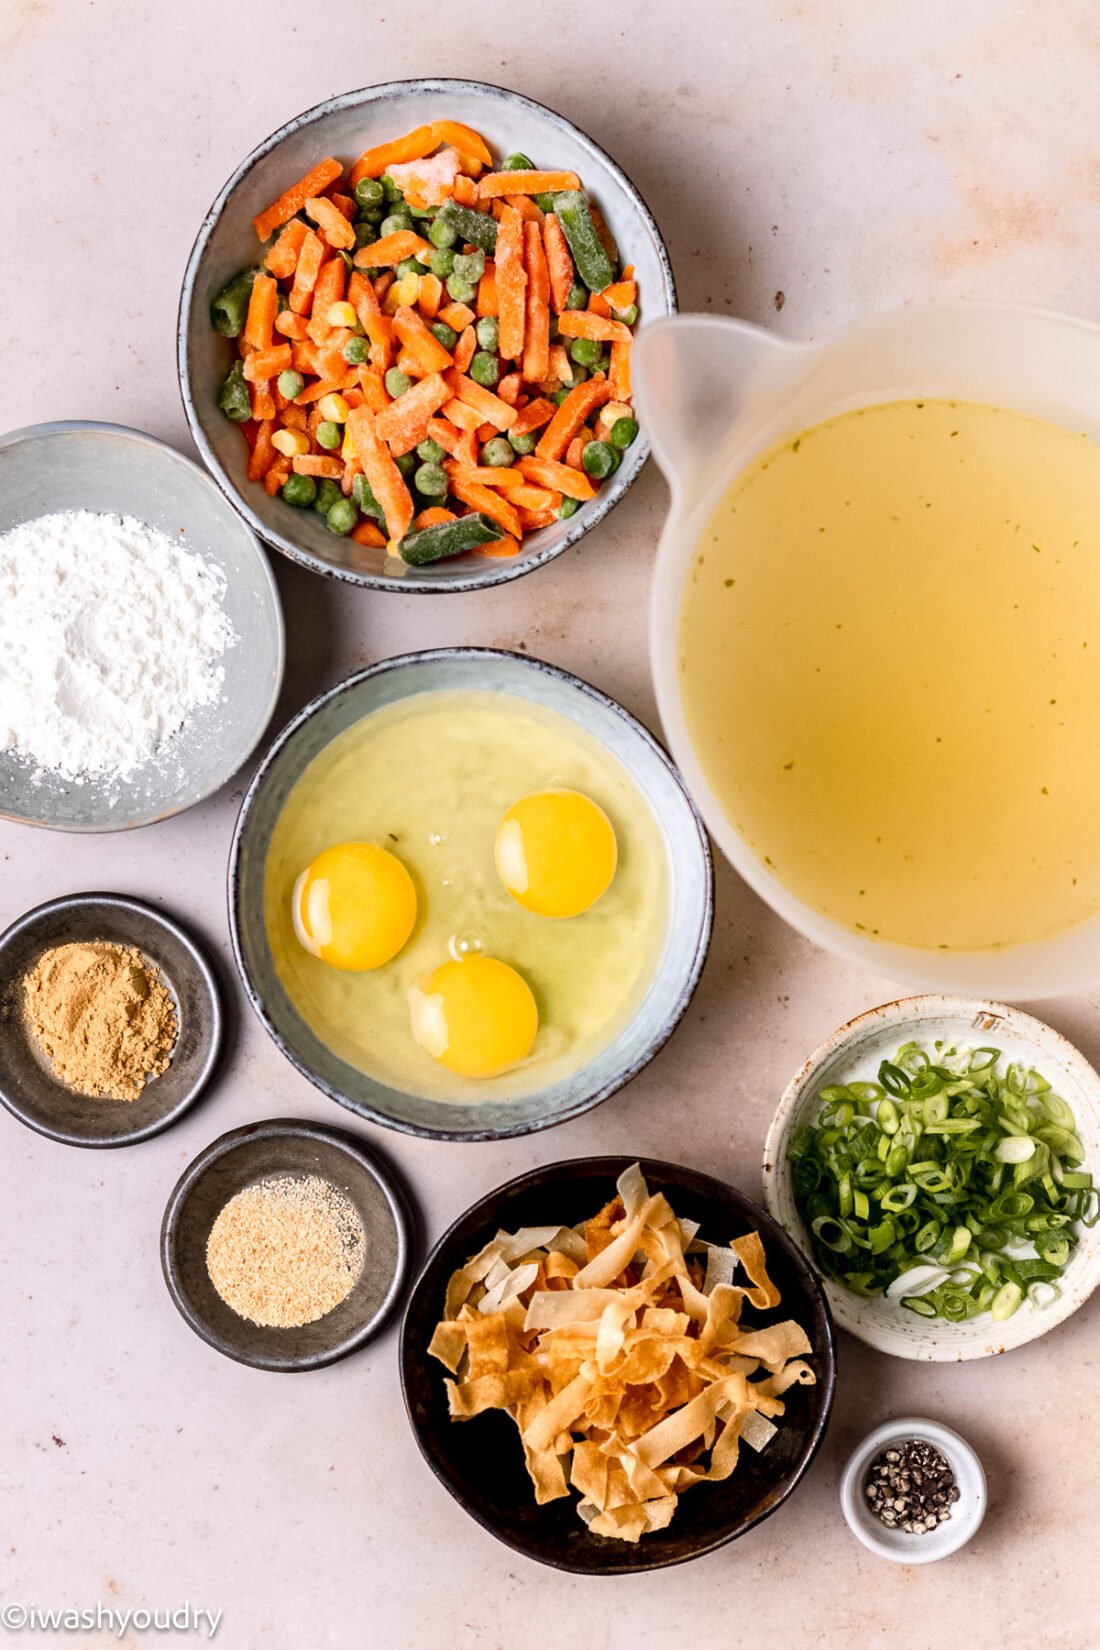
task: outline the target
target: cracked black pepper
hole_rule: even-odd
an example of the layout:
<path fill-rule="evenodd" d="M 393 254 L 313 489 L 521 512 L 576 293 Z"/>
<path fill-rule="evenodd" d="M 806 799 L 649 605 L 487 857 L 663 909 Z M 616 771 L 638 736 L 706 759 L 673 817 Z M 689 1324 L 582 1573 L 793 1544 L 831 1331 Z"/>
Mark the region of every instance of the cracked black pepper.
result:
<path fill-rule="evenodd" d="M 954 1473 L 942 1452 L 925 1440 L 913 1439 L 882 1450 L 869 1466 L 864 1489 L 868 1505 L 886 1526 L 914 1534 L 926 1534 L 950 1518 L 953 1505 L 961 1496 Z"/>

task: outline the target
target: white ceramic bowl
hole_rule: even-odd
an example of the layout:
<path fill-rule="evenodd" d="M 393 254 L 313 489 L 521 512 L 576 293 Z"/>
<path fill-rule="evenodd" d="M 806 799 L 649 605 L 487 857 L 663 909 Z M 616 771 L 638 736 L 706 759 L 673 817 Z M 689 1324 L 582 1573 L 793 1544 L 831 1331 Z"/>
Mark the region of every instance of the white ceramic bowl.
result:
<path fill-rule="evenodd" d="M 892 1562 L 909 1565 L 935 1562 L 961 1549 L 982 1524 L 987 1504 L 986 1476 L 978 1455 L 961 1436 L 943 1424 L 925 1418 L 905 1417 L 884 1423 L 868 1434 L 850 1456 L 841 1479 L 840 1500 L 844 1516 L 854 1534 L 869 1550 Z M 868 1468 L 883 1449 L 893 1447 L 915 1438 L 932 1444 L 943 1454 L 954 1473 L 961 1494 L 948 1520 L 921 1535 L 886 1526 L 869 1508 L 863 1489 Z"/>
<path fill-rule="evenodd" d="M 1063 1036 L 1032 1016 L 1002 1004 L 927 994 L 897 1001 L 867 1011 L 836 1031 L 811 1055 L 787 1087 L 768 1132 L 763 1163 L 763 1199 L 767 1209 L 809 1253 L 812 1248 L 795 1203 L 787 1155 L 792 1130 L 815 1117 L 819 1092 L 825 1085 L 875 1079 L 880 1062 L 911 1038 L 927 1043 L 939 1038 L 964 1045 L 1000 1047 L 1006 1057 L 1038 1068 L 1075 1113 L 1078 1134 L 1086 1150 L 1085 1168 L 1100 1168 L 1100 1076 Z M 919 1317 L 885 1297 L 861 1297 L 828 1279 L 824 1285 L 837 1324 L 865 1343 L 890 1354 L 925 1361 L 964 1361 L 1011 1350 L 1044 1334 L 1070 1316 L 1100 1283 L 1100 1225 L 1080 1230 L 1080 1240 L 1062 1277 L 1059 1297 L 1038 1309 L 1026 1300 L 1012 1317 L 998 1324 L 987 1312 L 960 1324 Z"/>

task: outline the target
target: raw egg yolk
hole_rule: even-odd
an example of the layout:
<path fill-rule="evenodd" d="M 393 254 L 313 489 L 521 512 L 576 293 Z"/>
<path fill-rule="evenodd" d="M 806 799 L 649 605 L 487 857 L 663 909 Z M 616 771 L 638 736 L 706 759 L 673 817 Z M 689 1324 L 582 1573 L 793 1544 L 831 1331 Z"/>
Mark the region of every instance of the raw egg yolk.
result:
<path fill-rule="evenodd" d="M 356 973 L 375 969 L 390 961 L 407 943 L 417 916 L 417 896 L 407 868 L 390 852 L 367 842 L 345 842 L 324 850 L 298 878 L 292 896 L 292 918 L 296 936 L 307 951 L 335 968 Z"/>
<path fill-rule="evenodd" d="M 432 1058 L 458 1075 L 469 1078 L 490 1078 L 518 1064 L 532 1050 L 538 1028 L 538 1011 L 532 992 L 523 977 L 506 963 L 480 954 L 442 964 L 410 990 L 409 998 L 413 1038 Z"/>
<path fill-rule="evenodd" d="M 499 877 L 512 897 L 529 912 L 555 918 L 573 917 L 589 909 L 609 887 L 617 866 L 617 844 L 614 828 L 601 807 L 582 793 L 568 789 L 553 789 L 532 793 L 519 800 L 503 815 L 495 840 L 495 862 Z"/>

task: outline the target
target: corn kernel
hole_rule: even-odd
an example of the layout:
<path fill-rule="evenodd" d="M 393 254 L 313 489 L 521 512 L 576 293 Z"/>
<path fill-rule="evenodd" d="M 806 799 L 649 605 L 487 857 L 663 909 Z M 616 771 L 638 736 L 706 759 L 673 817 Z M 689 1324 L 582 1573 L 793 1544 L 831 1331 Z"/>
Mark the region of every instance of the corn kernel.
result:
<path fill-rule="evenodd" d="M 382 312 L 385 316 L 392 317 L 403 302 L 401 295 L 401 287 L 405 278 L 395 282 L 389 287 L 381 304 Z"/>
<path fill-rule="evenodd" d="M 342 300 L 331 303 L 326 312 L 326 320 L 331 327 L 344 327 L 351 328 L 356 325 L 357 317 L 356 312 L 352 304 L 346 300 Z"/>
<path fill-rule="evenodd" d="M 272 444 L 276 450 L 287 456 L 292 457 L 308 453 L 310 449 L 310 440 L 304 431 L 283 428 L 274 432 L 271 438 Z"/>
<path fill-rule="evenodd" d="M 395 288 L 399 294 L 400 304 L 411 307 L 418 302 L 420 287 L 420 276 L 414 273 L 409 273 L 395 283 Z"/>
<path fill-rule="evenodd" d="M 345 462 L 357 458 L 357 451 L 350 432 L 346 430 L 340 452 L 340 456 Z"/>
<path fill-rule="evenodd" d="M 347 402 L 343 396 L 337 393 L 329 393 L 321 398 L 318 404 L 321 416 L 324 420 L 343 424 L 347 422 L 350 410 Z"/>

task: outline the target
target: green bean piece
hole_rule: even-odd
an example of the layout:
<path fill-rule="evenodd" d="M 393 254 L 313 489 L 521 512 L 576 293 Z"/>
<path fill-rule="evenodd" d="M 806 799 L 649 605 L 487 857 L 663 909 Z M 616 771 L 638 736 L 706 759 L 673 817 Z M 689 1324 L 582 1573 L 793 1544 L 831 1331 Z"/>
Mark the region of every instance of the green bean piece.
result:
<path fill-rule="evenodd" d="M 498 541 L 503 537 L 502 531 L 486 516 L 475 512 L 460 518 L 453 522 L 439 524 L 408 535 L 400 542 L 399 551 L 402 558 L 408 565 L 421 566 Z"/>
<path fill-rule="evenodd" d="M 317 495 L 317 484 L 314 477 L 292 474 L 282 486 L 281 495 L 285 502 L 297 508 L 305 508 L 314 503 Z"/>
<path fill-rule="evenodd" d="M 369 348 L 364 338 L 356 336 L 348 340 L 343 349 L 344 358 L 350 365 L 361 365 L 367 362 L 369 355 Z"/>
<path fill-rule="evenodd" d="M 601 292 L 614 280 L 614 269 L 594 225 L 585 196 L 579 191 L 563 191 L 555 197 L 555 211 L 569 247 L 578 274 L 590 291 Z"/>
<path fill-rule="evenodd" d="M 428 239 L 434 247 L 440 250 L 452 249 L 459 238 L 458 229 L 445 217 L 437 214 L 428 232 Z"/>
<path fill-rule="evenodd" d="M 313 508 L 320 514 L 326 516 L 333 505 L 343 497 L 340 486 L 330 478 L 325 477 L 319 482 Z"/>
<path fill-rule="evenodd" d="M 533 452 L 537 443 L 538 435 L 534 432 L 517 435 L 509 431 L 507 434 L 507 438 L 515 453 L 520 456 L 527 456 Z"/>
<path fill-rule="evenodd" d="M 451 299 L 468 305 L 476 299 L 476 287 L 473 283 L 461 278 L 457 275 L 453 275 L 446 281 L 446 289 Z"/>
<path fill-rule="evenodd" d="M 385 190 L 381 181 L 373 178 L 363 178 L 355 185 L 354 194 L 357 203 L 360 208 L 370 210 L 380 206 L 385 199 Z"/>
<path fill-rule="evenodd" d="M 496 385 L 500 376 L 500 363 L 496 355 L 485 351 L 477 351 L 472 358 L 469 369 L 469 375 L 477 384 L 490 389 Z"/>
<path fill-rule="evenodd" d="M 214 329 L 225 336 L 234 338 L 238 336 L 245 323 L 252 287 L 258 271 L 253 268 L 239 273 L 220 291 L 211 304 L 211 321 Z"/>
<path fill-rule="evenodd" d="M 457 277 L 475 284 L 483 277 L 485 269 L 485 253 L 479 248 L 469 254 L 456 254 L 453 267 L 453 274 Z"/>
<path fill-rule="evenodd" d="M 502 170 L 507 171 L 525 170 L 530 171 L 535 169 L 532 161 L 523 152 L 514 152 L 505 159 L 502 166 Z"/>
<path fill-rule="evenodd" d="M 325 518 L 328 529 L 336 535 L 344 536 L 351 532 L 357 523 L 359 511 L 353 501 L 349 498 L 341 497 L 332 504 Z"/>
<path fill-rule="evenodd" d="M 626 449 L 633 443 L 639 432 L 639 426 L 633 418 L 624 416 L 615 420 L 612 425 L 609 434 L 611 443 L 618 449 Z"/>
<path fill-rule="evenodd" d="M 564 306 L 568 309 L 586 309 L 589 295 L 588 289 L 580 283 L 575 282 L 571 286 Z"/>
<path fill-rule="evenodd" d="M 381 523 L 384 519 L 384 514 L 365 476 L 358 473 L 353 479 L 352 488 L 352 498 L 363 513 L 374 517 Z"/>
<path fill-rule="evenodd" d="M 457 343 L 458 333 L 446 323 L 437 321 L 430 324 L 430 330 L 440 344 L 448 351 L 453 351 Z"/>
<path fill-rule="evenodd" d="M 277 386 L 281 394 L 288 400 L 292 400 L 305 388 L 305 380 L 302 374 L 292 369 L 286 369 L 277 377 Z"/>
<path fill-rule="evenodd" d="M 561 388 L 551 393 L 550 400 L 557 406 L 562 405 L 568 396 L 569 390 L 565 388 Z"/>
<path fill-rule="evenodd" d="M 442 464 L 446 456 L 446 450 L 432 438 L 427 438 L 418 444 L 416 451 L 418 457 L 425 463 Z"/>
<path fill-rule="evenodd" d="M 405 209 L 410 213 L 414 220 L 422 221 L 431 219 L 434 215 L 436 208 L 422 208 L 414 206 L 406 201 L 405 205 Z"/>
<path fill-rule="evenodd" d="M 393 178 L 387 173 L 379 180 L 382 186 L 384 199 L 389 202 L 404 201 L 403 193 Z"/>
<path fill-rule="evenodd" d="M 504 467 L 512 465 L 515 454 L 512 446 L 508 440 L 500 435 L 488 440 L 481 449 L 480 458 L 483 465 L 491 467 Z"/>
<path fill-rule="evenodd" d="M 394 461 L 402 476 L 407 479 L 413 474 L 417 467 L 417 458 L 414 450 L 396 457 Z"/>
<path fill-rule="evenodd" d="M 330 451 L 339 447 L 343 438 L 343 433 L 340 425 L 333 421 L 321 421 L 317 428 L 316 438 L 321 447 Z"/>
<path fill-rule="evenodd" d="M 386 371 L 384 380 L 387 391 L 393 399 L 397 399 L 411 387 L 413 381 L 411 377 L 396 367 L 391 367 Z"/>
<path fill-rule="evenodd" d="M 437 502 L 446 495 L 449 489 L 449 477 L 439 462 L 425 462 L 416 469 L 413 479 L 416 489 L 428 499 Z"/>
<path fill-rule="evenodd" d="M 601 480 L 610 475 L 616 466 L 614 449 L 607 443 L 599 440 L 587 443 L 582 452 L 582 463 L 585 471 L 595 479 Z"/>
<path fill-rule="evenodd" d="M 481 349 L 496 352 L 499 344 L 499 323 L 497 318 L 493 316 L 484 316 L 476 322 L 476 338 Z"/>
<path fill-rule="evenodd" d="M 497 221 L 490 215 L 459 204 L 452 199 L 445 201 L 434 222 L 449 224 L 455 231 L 458 239 L 479 249 L 490 256 L 495 252 L 498 229 Z"/>
<path fill-rule="evenodd" d="M 383 219 L 380 228 L 380 232 L 383 237 L 392 234 L 413 229 L 413 221 L 410 214 L 403 213 L 392 213 Z"/>
<path fill-rule="evenodd" d="M 552 213 L 555 209 L 555 196 L 548 192 L 541 192 L 535 196 L 535 203 L 543 213 Z"/>
<path fill-rule="evenodd" d="M 372 222 L 361 221 L 354 224 L 355 242 L 356 250 L 360 250 L 378 239 L 378 229 Z"/>
<path fill-rule="evenodd" d="M 226 417 L 234 422 L 244 422 L 251 418 L 251 398 L 248 384 L 244 377 L 244 364 L 241 359 L 234 363 L 219 389 L 217 397 L 217 405 Z"/>
<path fill-rule="evenodd" d="M 563 520 L 567 519 L 574 515 L 580 507 L 579 501 L 573 498 L 567 497 L 563 497 L 557 512 L 558 517 Z"/>
<path fill-rule="evenodd" d="M 586 368 L 591 368 L 598 362 L 601 356 L 601 346 L 597 341 L 585 338 L 578 338 L 573 341 L 569 352 L 571 360 Z"/>

